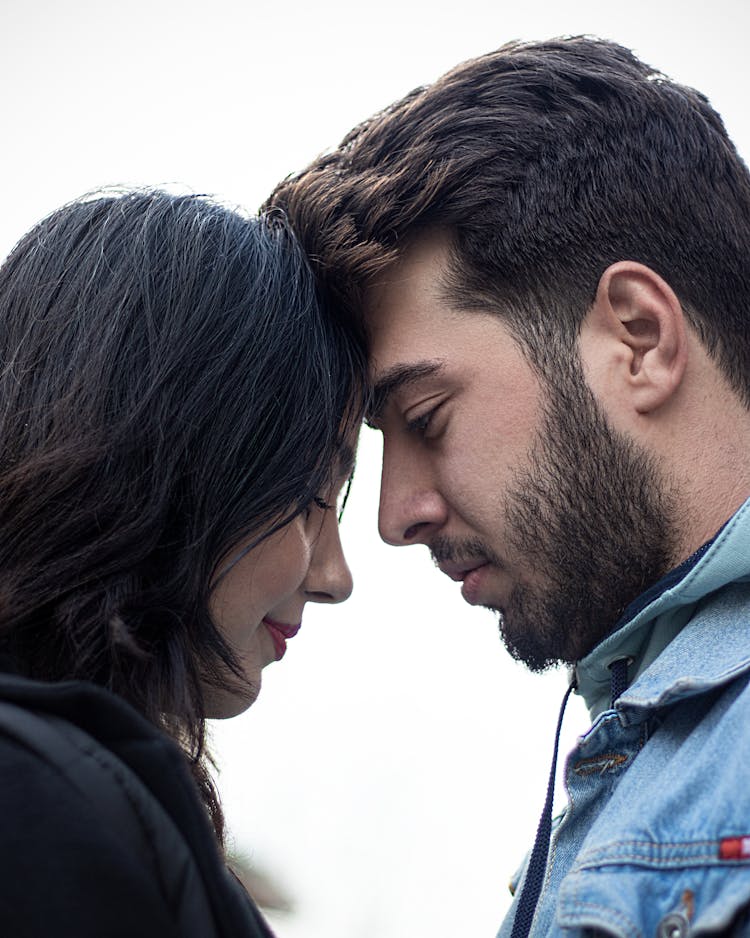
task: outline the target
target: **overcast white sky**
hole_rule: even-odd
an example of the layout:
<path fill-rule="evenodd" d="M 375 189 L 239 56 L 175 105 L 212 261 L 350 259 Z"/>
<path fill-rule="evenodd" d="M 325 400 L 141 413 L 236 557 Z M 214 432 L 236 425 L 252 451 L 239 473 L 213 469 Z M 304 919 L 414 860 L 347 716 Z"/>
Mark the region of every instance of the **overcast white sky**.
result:
<path fill-rule="evenodd" d="M 557 709 L 565 684 L 563 674 L 532 676 L 510 661 L 500 644 L 492 615 L 465 607 L 455 587 L 433 569 L 425 552 L 388 549 L 376 540 L 378 437 L 369 431 L 362 441 L 356 484 L 342 530 L 356 581 L 351 602 L 334 609 L 312 609 L 282 664 L 267 669 L 262 697 L 246 715 L 215 728 L 225 806 L 239 848 L 274 874 L 296 901 L 297 914 L 274 920 L 279 938 L 376 938 L 492 936 L 508 903 L 507 880 L 532 840 L 543 799 Z M 749 6 L 742 0 L 633 0 L 623 3 L 548 0 L 372 3 L 158 0 L 0 0 L 0 81 L 2 85 L 0 256 L 42 215 L 68 199 L 104 184 L 167 184 L 208 192 L 255 209 L 277 180 L 336 142 L 355 122 L 468 57 L 492 49 L 507 40 L 586 32 L 618 40 L 661 69 L 709 94 L 745 157 L 750 153 L 750 118 L 747 111 Z M 566 728 L 567 745 L 588 723 L 581 703 L 573 700 Z"/>

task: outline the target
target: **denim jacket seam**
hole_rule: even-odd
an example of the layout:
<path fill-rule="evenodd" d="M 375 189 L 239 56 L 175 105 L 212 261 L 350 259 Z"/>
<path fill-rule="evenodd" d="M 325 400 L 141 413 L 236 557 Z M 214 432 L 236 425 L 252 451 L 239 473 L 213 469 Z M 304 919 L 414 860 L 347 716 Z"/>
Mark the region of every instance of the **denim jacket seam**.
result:
<path fill-rule="evenodd" d="M 624 865 L 635 864 L 653 868 L 670 868 L 692 866 L 705 866 L 725 868 L 750 866 L 750 857 L 726 859 L 719 856 L 720 840 L 713 839 L 665 841 L 634 840 L 617 842 L 603 847 L 597 847 L 580 857 L 570 872 L 582 872 L 586 870 L 609 868 Z M 673 850 L 678 854 L 672 857 L 662 857 L 663 850 Z M 649 854 L 637 851 L 637 847 L 644 847 L 656 852 Z M 686 847 L 689 851 L 704 848 L 706 852 L 684 853 Z M 622 852 L 630 847 L 634 852 Z"/>
<path fill-rule="evenodd" d="M 681 684 L 687 684 L 686 678 L 682 675 L 678 675 L 672 682 L 663 687 L 658 698 L 647 701 L 634 701 L 627 697 L 617 703 L 617 714 L 624 715 L 631 711 L 647 713 L 652 710 L 656 710 L 719 690 L 745 675 L 750 669 L 750 655 L 696 687 L 690 689 L 689 693 L 665 700 L 666 696 L 680 690 Z"/>
<path fill-rule="evenodd" d="M 595 902 L 588 899 L 581 898 L 580 887 L 577 881 L 573 888 L 573 893 L 569 898 L 563 897 L 562 907 L 563 919 L 566 914 L 573 915 L 588 911 L 605 913 L 609 920 L 625 927 L 632 938 L 643 938 L 643 933 L 636 923 L 621 911 L 610 906 Z M 568 910 L 564 907 L 569 904 Z"/>

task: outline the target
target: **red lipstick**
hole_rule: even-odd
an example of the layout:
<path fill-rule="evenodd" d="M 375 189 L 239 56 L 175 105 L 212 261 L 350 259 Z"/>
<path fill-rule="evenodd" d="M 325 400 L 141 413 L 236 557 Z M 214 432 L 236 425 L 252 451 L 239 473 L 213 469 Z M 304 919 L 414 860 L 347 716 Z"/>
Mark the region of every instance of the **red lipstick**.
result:
<path fill-rule="evenodd" d="M 277 622 L 265 616 L 262 621 L 271 637 L 274 645 L 275 653 L 275 660 L 279 661 L 284 656 L 287 646 L 287 640 L 295 636 L 301 627 L 301 623 L 295 624 L 288 624 Z"/>

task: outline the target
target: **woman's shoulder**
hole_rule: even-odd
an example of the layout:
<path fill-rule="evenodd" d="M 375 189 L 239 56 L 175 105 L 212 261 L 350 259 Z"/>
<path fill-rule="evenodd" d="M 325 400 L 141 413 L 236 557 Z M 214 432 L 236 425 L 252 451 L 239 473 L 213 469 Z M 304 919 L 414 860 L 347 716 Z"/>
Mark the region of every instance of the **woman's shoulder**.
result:
<path fill-rule="evenodd" d="M 50 934 L 80 936 L 137 934 L 175 936 L 179 933 L 148 863 L 143 865 L 143 850 L 132 848 L 135 840 L 143 837 L 139 824 L 126 824 L 135 816 L 124 808 L 117 782 L 96 759 L 104 750 L 75 725 L 46 711 L 38 712 L 16 701 L 7 701 L 0 688 L 0 809 L 4 819 L 0 829 L 0 915 L 5 933 L 20 937 Z M 130 828 L 124 843 L 119 835 Z"/>
<path fill-rule="evenodd" d="M 0 916 L 12 915 L 18 935 L 66 934 L 87 935 L 217 935 L 225 933 L 214 913 L 217 905 L 231 905 L 232 891 L 202 807 L 178 748 L 124 703 L 100 688 L 75 682 L 47 685 L 0 673 L 0 808 L 6 821 L 0 830 Z M 249 923 L 244 934 L 253 935 Z"/>

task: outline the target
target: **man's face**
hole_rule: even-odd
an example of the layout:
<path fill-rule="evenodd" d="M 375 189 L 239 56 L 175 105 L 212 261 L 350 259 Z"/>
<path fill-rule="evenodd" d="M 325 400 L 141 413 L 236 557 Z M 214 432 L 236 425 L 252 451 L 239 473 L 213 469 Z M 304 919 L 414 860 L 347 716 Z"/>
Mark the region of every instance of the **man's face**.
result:
<path fill-rule="evenodd" d="M 366 314 L 371 343 L 371 371 L 377 391 L 372 422 L 383 432 L 384 448 L 379 525 L 382 538 L 395 545 L 426 543 L 443 572 L 461 583 L 465 601 L 498 610 L 502 635 L 511 653 L 537 671 L 557 661 L 578 661 L 611 630 L 627 604 L 669 568 L 673 545 L 671 495 L 647 453 L 609 427 L 575 362 L 565 362 L 555 377 L 539 378 L 500 316 L 452 309 L 442 286 L 448 258 L 447 242 L 432 236 L 416 243 L 368 294 Z"/>

